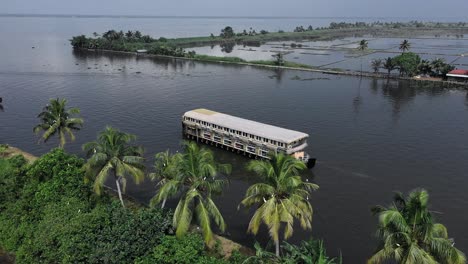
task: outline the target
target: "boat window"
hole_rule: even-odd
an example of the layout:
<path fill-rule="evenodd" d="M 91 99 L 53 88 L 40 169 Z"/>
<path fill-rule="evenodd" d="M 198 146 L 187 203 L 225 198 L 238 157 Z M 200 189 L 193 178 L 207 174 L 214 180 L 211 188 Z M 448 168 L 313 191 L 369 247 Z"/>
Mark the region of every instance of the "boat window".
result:
<path fill-rule="evenodd" d="M 256 148 L 255 147 L 255 146 L 250 145 L 248 146 L 247 147 L 247 151 L 253 153 L 255 153 Z"/>
<path fill-rule="evenodd" d="M 235 146 L 236 148 L 240 149 L 244 149 L 244 145 L 237 142 L 236 141 Z"/>

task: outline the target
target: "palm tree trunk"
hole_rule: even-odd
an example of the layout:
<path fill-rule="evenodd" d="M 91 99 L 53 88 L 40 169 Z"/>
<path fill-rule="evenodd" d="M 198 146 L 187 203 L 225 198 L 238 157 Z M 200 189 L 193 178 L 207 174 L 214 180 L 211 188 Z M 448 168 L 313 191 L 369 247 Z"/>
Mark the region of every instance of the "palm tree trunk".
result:
<path fill-rule="evenodd" d="M 167 200 L 166 197 L 162 202 L 161 208 L 164 208 L 165 204 Z"/>
<path fill-rule="evenodd" d="M 280 248 L 279 239 L 275 241 L 275 252 L 277 257 L 280 257 Z"/>
<path fill-rule="evenodd" d="M 119 198 L 121 203 L 123 207 L 125 207 L 124 202 L 122 196 L 120 185 L 120 178 L 116 177 L 116 184 Z"/>

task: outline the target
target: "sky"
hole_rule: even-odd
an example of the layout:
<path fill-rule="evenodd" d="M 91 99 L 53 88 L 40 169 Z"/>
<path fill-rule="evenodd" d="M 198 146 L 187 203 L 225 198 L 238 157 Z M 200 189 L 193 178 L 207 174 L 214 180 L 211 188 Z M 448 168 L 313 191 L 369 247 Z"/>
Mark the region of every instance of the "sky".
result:
<path fill-rule="evenodd" d="M 275 16 L 298 17 L 385 17 L 424 18 L 444 18 L 457 17 L 464 21 L 468 20 L 468 0 L 437 1 L 433 0 L 239 0 L 233 1 L 215 0 L 80 0 L 0 0 L 0 14 L 68 14 L 91 15 L 140 15 L 163 16 Z"/>

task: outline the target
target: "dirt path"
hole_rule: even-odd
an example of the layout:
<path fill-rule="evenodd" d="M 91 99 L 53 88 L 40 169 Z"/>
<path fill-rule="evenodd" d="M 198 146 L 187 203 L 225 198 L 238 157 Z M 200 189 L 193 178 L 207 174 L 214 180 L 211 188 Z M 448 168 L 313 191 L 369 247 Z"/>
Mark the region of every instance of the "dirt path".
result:
<path fill-rule="evenodd" d="M 24 157 L 30 164 L 39 158 L 29 153 L 23 151 L 19 149 L 14 147 L 8 146 L 6 150 L 1 153 L 0 152 L 0 157 L 4 157 L 8 158 L 12 157 L 16 155 L 23 155 Z"/>

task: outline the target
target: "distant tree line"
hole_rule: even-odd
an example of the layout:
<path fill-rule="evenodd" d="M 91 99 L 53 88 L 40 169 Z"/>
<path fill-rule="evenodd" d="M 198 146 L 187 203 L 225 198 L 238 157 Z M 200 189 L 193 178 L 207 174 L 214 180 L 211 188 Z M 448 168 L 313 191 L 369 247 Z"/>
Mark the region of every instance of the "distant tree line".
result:
<path fill-rule="evenodd" d="M 139 31 L 127 31 L 125 34 L 123 31 L 109 30 L 101 35 L 95 32 L 91 38 L 84 35 L 76 36 L 71 39 L 71 45 L 76 48 L 110 50 L 125 51 L 133 52 L 139 49 L 146 49 L 148 53 L 153 54 L 180 57 L 194 57 L 195 53 L 194 51 L 187 52 L 182 48 L 170 43 L 166 38 L 162 37 L 155 39 L 148 35 L 144 35 Z"/>

